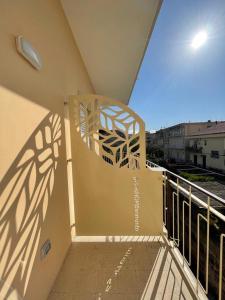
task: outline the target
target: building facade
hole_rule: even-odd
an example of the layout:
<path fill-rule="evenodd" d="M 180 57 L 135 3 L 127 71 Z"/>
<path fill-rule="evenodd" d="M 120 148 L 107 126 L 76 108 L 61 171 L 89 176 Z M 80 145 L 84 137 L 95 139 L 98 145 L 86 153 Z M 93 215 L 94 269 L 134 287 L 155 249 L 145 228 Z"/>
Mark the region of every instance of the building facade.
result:
<path fill-rule="evenodd" d="M 187 150 L 189 153 L 189 158 L 192 163 L 200 166 L 204 168 L 210 168 L 221 171 L 225 172 L 225 123 L 219 123 L 207 128 L 199 131 L 188 137 L 188 143 Z"/>
<path fill-rule="evenodd" d="M 153 147 L 157 147 L 164 152 L 164 159 L 176 162 L 183 162 L 190 161 L 190 155 L 189 146 L 188 141 L 189 143 L 189 137 L 196 133 L 200 131 L 211 127 L 216 124 L 216 122 L 206 121 L 208 122 L 203 122 L 181 123 L 167 128 L 161 129 L 155 133 Z"/>

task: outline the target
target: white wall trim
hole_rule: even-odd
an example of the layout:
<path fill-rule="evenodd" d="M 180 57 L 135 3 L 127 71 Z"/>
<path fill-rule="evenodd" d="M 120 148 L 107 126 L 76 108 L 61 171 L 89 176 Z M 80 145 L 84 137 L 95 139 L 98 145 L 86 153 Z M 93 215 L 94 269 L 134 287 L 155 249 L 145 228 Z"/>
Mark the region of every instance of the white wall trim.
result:
<path fill-rule="evenodd" d="M 162 241 L 162 236 L 76 236 L 72 237 L 72 242 L 157 242 Z"/>

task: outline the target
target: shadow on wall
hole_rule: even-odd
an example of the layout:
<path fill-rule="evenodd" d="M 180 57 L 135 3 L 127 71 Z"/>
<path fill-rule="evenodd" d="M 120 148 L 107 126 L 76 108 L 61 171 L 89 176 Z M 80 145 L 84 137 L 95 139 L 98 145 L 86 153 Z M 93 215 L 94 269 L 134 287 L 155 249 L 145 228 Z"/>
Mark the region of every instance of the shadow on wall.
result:
<path fill-rule="evenodd" d="M 34 261 L 38 248 L 41 232 L 42 225 L 45 219 L 49 201 L 52 193 L 54 182 L 54 174 L 57 167 L 59 154 L 59 149 L 61 145 L 61 118 L 56 114 L 49 113 L 38 126 L 20 152 L 3 179 L 1 183 L 0 192 L 1 197 L 0 208 L 0 299 L 15 297 L 15 299 L 20 299 L 26 292 Z"/>

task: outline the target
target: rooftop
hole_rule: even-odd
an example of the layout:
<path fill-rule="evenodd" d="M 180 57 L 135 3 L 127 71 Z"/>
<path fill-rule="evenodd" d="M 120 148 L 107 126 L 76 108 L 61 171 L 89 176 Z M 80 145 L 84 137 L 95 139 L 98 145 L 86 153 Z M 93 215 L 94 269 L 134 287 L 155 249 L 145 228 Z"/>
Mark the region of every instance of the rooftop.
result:
<path fill-rule="evenodd" d="M 225 122 L 223 121 L 219 122 L 217 124 L 213 124 L 213 125 L 207 128 L 199 130 L 192 134 L 193 135 L 195 136 L 204 135 L 216 134 L 225 133 Z"/>
<path fill-rule="evenodd" d="M 178 127 L 188 125 L 186 126 L 191 125 L 198 125 L 205 124 L 209 123 L 209 125 L 211 124 L 212 126 L 217 123 L 217 124 L 221 124 L 221 123 L 225 124 L 225 121 L 203 121 L 199 122 L 184 122 L 169 126 L 169 127 L 162 128 L 159 130 L 157 130 L 157 132 L 163 130 L 172 129 Z"/>

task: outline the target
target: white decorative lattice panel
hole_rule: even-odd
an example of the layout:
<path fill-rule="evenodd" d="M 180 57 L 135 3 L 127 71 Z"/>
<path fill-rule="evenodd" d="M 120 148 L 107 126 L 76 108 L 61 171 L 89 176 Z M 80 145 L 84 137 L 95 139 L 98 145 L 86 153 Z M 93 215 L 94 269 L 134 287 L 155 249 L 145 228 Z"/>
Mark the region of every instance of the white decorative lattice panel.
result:
<path fill-rule="evenodd" d="M 144 136 L 145 134 L 143 121 L 128 107 L 117 101 L 109 99 L 105 97 L 93 95 L 78 96 L 71 99 L 74 119 L 76 129 L 83 141 L 87 145 L 89 149 L 93 151 L 105 161 L 109 164 L 119 168 L 124 167 L 134 169 L 141 169 L 141 159 L 145 158 Z"/>

